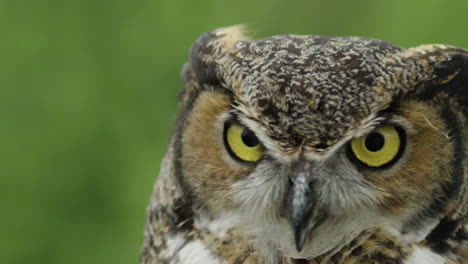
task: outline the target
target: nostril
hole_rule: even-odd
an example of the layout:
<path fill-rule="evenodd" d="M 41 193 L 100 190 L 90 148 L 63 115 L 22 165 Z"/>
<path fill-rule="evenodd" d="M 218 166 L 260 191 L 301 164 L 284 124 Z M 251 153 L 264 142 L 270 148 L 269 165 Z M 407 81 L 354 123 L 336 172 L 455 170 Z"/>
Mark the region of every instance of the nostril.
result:
<path fill-rule="evenodd" d="M 294 183 L 291 177 L 288 177 L 288 185 L 290 189 L 294 184 Z"/>

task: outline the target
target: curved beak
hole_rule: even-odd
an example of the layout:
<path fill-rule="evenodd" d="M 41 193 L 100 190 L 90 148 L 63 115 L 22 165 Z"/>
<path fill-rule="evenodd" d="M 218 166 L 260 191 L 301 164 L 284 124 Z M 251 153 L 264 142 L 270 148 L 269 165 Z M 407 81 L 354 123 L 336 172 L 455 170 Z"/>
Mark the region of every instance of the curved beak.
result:
<path fill-rule="evenodd" d="M 318 170 L 309 163 L 305 163 L 293 169 L 293 173 L 290 178 L 291 185 L 289 191 L 287 205 L 288 215 L 288 219 L 291 226 L 295 241 L 297 251 L 300 252 L 305 244 L 310 233 L 314 231 L 326 218 L 326 214 L 316 206 L 319 204 L 317 193 L 315 189 L 317 184 L 317 177 L 313 174 Z"/>

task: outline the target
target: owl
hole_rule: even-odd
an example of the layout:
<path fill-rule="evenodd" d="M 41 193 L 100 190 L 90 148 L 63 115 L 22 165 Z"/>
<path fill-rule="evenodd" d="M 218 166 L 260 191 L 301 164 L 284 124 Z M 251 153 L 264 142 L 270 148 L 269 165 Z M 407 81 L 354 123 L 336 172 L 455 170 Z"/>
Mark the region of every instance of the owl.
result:
<path fill-rule="evenodd" d="M 355 37 L 337 37 L 294 35 L 280 35 L 258 40 L 247 38 L 242 25 L 206 32 L 192 46 L 189 59 L 182 72 L 185 87 L 179 98 L 180 112 L 147 211 L 141 258 L 143 264 L 240 264 L 344 263 L 349 264 L 383 263 L 392 264 L 417 264 L 468 263 L 468 145 L 468 50 L 444 45 L 426 45 L 407 49 L 379 40 Z"/>

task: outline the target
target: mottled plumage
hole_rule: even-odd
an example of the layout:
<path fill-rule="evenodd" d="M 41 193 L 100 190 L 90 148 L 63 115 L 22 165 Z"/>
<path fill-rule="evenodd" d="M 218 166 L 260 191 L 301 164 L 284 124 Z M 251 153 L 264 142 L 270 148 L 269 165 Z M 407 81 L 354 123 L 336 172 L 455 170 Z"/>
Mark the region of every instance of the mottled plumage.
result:
<path fill-rule="evenodd" d="M 148 263 L 276 263 L 466 263 L 468 259 L 467 185 L 468 169 L 468 50 L 442 45 L 429 45 L 406 49 L 378 40 L 353 37 L 340 37 L 281 35 L 259 40 L 245 38 L 241 26 L 216 30 L 202 35 L 192 48 L 190 58 L 183 71 L 185 87 L 180 99 L 180 113 L 147 213 L 141 262 Z"/>

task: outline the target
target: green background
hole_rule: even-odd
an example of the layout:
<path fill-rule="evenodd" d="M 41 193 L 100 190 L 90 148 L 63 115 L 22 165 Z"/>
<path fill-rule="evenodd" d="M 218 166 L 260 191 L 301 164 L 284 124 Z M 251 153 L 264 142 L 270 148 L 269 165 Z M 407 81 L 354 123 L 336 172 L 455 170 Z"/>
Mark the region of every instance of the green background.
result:
<path fill-rule="evenodd" d="M 355 35 L 383 39 L 406 47 L 429 43 L 445 43 L 468 48 L 468 1 L 437 0 L 301 1 L 257 1 L 249 0 L 227 1 L 83 0 L 77 1 L 41 0 L 0 0 L 0 207 L 0 263 L 137 263 L 142 235 L 145 210 L 176 114 L 176 97 L 182 86 L 179 74 L 191 44 L 202 33 L 214 28 L 243 23 L 258 37 L 284 33 L 336 35 Z"/>

